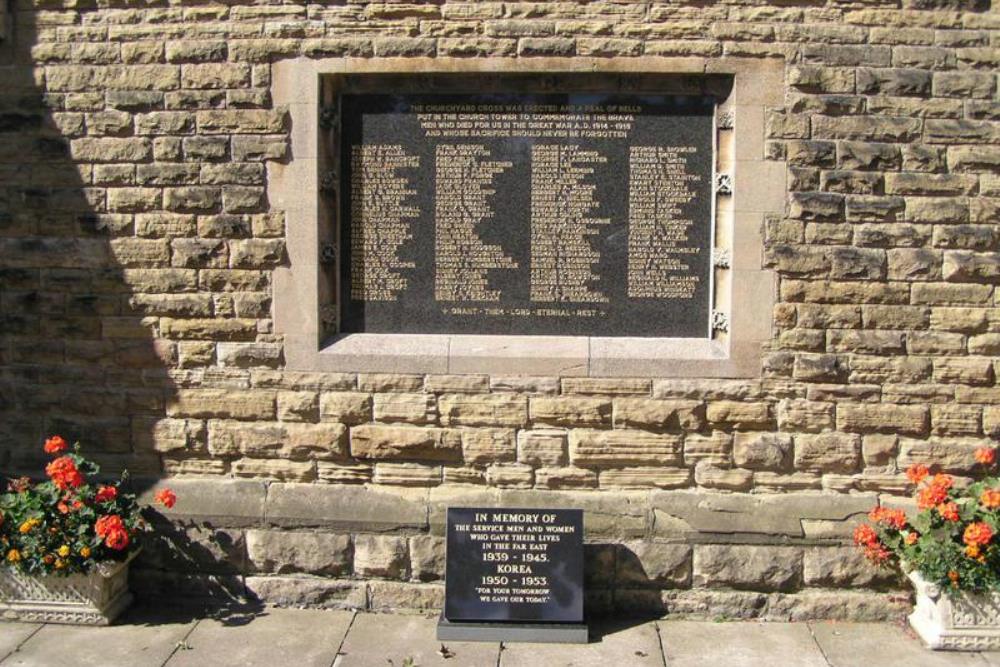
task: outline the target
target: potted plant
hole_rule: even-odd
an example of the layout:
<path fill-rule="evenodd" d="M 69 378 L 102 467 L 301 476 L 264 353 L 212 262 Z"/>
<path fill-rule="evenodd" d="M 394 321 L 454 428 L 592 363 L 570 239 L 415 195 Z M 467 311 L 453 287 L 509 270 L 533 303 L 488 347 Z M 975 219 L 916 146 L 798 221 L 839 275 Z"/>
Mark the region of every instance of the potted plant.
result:
<path fill-rule="evenodd" d="M 99 473 L 99 466 L 81 456 L 78 442 L 71 450 L 63 437 L 54 436 L 45 441 L 44 451 L 53 458 L 45 468 L 47 480 L 36 483 L 26 477 L 9 480 L 6 493 L 0 495 L 0 614 L 6 620 L 97 625 L 107 625 L 132 601 L 127 586 L 127 565 L 139 550 L 139 534 L 147 528 L 134 495 L 123 490 L 126 473 L 115 483 L 95 484 L 89 480 Z M 155 496 L 158 503 L 171 508 L 177 499 L 171 490 L 165 488 Z"/>
<path fill-rule="evenodd" d="M 869 522 L 858 525 L 853 538 L 870 560 L 880 566 L 899 563 L 916 589 L 916 606 L 909 618 L 911 626 L 930 648 L 958 650 L 1000 650 L 1000 544 L 997 537 L 1000 532 L 1000 480 L 996 475 L 997 456 L 995 448 L 986 447 L 976 450 L 975 457 L 981 473 L 980 479 L 961 483 L 950 475 L 934 473 L 924 464 L 915 464 L 905 472 L 916 488 L 915 497 L 918 513 L 908 517 L 904 511 L 880 506 L 870 511 Z"/>

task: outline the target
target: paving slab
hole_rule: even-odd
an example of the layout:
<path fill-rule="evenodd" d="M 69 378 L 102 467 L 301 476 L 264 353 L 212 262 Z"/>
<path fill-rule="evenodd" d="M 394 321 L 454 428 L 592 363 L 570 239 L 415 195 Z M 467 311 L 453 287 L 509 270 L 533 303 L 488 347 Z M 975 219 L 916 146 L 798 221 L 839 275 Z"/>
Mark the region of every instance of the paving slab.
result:
<path fill-rule="evenodd" d="M 562 645 L 558 644 L 505 643 L 501 654 L 500 667 L 535 667 L 542 665 L 549 667 L 606 667 L 613 664 L 641 667 L 663 667 L 663 660 L 656 628 L 652 622 L 636 625 L 623 625 L 618 627 L 598 626 L 591 628 L 591 642 L 587 644 Z"/>
<path fill-rule="evenodd" d="M 50 624 L 43 627 L 24 642 L 19 649 L 2 661 L 3 667 L 78 667 L 91 665 L 105 667 L 161 667 L 196 623 L 190 611 L 186 613 L 140 608 L 130 612 L 116 625 L 109 627 L 86 627 Z"/>
<path fill-rule="evenodd" d="M 667 667 L 702 667 L 706 665 L 760 666 L 779 665 L 783 667 L 829 667 L 806 624 L 787 623 L 735 622 L 720 623 L 679 621 L 660 621 L 658 625 Z M 879 664 L 877 660 L 870 665 Z"/>
<path fill-rule="evenodd" d="M 19 645 L 28 639 L 31 635 L 42 627 L 41 624 L 6 622 L 0 622 L 0 660 L 1 660 L 16 650 Z"/>
<path fill-rule="evenodd" d="M 898 625 L 873 623 L 809 622 L 817 642 L 823 651 L 831 667 L 870 667 L 876 664 L 880 667 L 984 667 L 989 664 L 982 655 L 974 653 L 935 651 L 927 650 L 918 639 Z"/>
<path fill-rule="evenodd" d="M 200 621 L 185 641 L 185 648 L 174 653 L 168 662 L 169 667 L 240 666 L 272 666 L 284 664 L 306 667 L 331 667 L 354 616 L 354 612 L 325 610 L 268 608 L 247 619 L 208 619 Z"/>
<path fill-rule="evenodd" d="M 446 647 L 451 655 L 447 658 L 439 654 L 442 644 L 436 640 L 436 618 L 365 613 L 356 616 L 333 667 L 404 667 L 408 658 L 413 666 L 426 667 L 444 665 L 451 667 L 492 667 L 497 664 L 500 648 L 498 643 L 460 642 L 447 642 Z"/>

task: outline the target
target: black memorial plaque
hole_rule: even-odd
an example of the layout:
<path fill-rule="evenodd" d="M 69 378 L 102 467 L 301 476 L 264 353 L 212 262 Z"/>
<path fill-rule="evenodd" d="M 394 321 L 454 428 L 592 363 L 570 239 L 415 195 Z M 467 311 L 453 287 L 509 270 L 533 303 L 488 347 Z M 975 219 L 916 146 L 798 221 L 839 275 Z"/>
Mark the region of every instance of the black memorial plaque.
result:
<path fill-rule="evenodd" d="M 447 552 L 445 618 L 450 622 L 472 621 L 560 623 L 581 623 L 583 618 L 583 537 L 582 510 L 499 509 L 491 508 L 449 508 L 447 514 Z"/>
<path fill-rule="evenodd" d="M 653 94 L 497 94 L 345 94 L 341 96 L 341 332 L 530 334 L 707 338 L 710 332 L 714 151 L 714 98 Z"/>

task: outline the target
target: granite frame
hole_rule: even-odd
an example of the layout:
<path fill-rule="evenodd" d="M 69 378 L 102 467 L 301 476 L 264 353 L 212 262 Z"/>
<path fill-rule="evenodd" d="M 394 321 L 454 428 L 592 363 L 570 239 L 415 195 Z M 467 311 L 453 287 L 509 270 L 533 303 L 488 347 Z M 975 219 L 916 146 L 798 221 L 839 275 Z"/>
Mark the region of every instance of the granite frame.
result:
<path fill-rule="evenodd" d="M 268 163 L 269 196 L 274 207 L 285 212 L 289 265 L 275 270 L 273 313 L 276 333 L 284 334 L 286 366 L 290 371 L 509 374 L 605 377 L 739 378 L 760 376 L 762 346 L 771 339 L 776 283 L 773 273 L 763 267 L 764 215 L 784 209 L 787 171 L 784 162 L 764 160 L 765 108 L 783 104 L 784 61 L 775 59 L 642 57 L 638 58 L 489 58 L 291 59 L 273 64 L 272 94 L 275 105 L 288 109 L 291 120 L 291 159 L 286 163 Z M 732 91 L 724 106 L 733 116 L 732 142 L 718 142 L 718 171 L 733 174 L 733 194 L 716 204 L 716 247 L 730 250 L 729 268 L 716 272 L 714 309 L 723 313 L 729 328 L 708 339 L 559 336 L 348 334 L 323 339 L 323 308 L 334 300 L 334 289 L 321 257 L 324 244 L 336 241 L 337 224 L 320 198 L 320 107 L 324 102 L 323 78 L 335 75 L 461 73 L 471 72 L 572 74 L 577 73 L 627 73 L 631 75 L 725 74 L 733 77 Z"/>

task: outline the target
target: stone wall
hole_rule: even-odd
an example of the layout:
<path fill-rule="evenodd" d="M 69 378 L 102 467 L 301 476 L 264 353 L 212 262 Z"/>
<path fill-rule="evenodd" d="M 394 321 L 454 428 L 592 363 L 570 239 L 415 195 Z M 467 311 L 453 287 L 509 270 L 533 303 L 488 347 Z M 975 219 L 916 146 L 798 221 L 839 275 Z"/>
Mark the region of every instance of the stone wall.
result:
<path fill-rule="evenodd" d="M 5 473 L 39 468 L 39 444 L 47 432 L 80 438 L 109 470 L 127 467 L 138 477 L 167 477 L 180 494 L 169 550 L 148 549 L 137 584 L 151 590 L 218 590 L 280 602 L 381 607 L 429 607 L 441 598 L 440 508 L 448 502 L 581 506 L 586 509 L 591 608 L 785 617 L 835 615 L 874 618 L 900 609 L 892 595 L 843 589 L 892 586 L 843 547 L 859 514 L 908 490 L 900 468 L 920 460 L 960 475 L 970 473 L 972 448 L 1000 431 L 1000 388 L 996 383 L 1000 328 L 994 286 L 1000 277 L 1000 131 L 996 76 L 1000 16 L 983 0 L 872 0 L 782 3 L 526 2 L 199 4 L 73 0 L 14 0 L 0 49 L 0 466 Z M 786 209 L 763 226 L 765 256 L 781 288 L 771 318 L 775 330 L 754 380 L 629 379 L 285 372 L 282 341 L 272 327 L 272 271 L 286 263 L 283 213 L 269 206 L 268 170 L 291 159 L 288 114 L 271 103 L 272 64 L 286 58 L 465 58 L 472 69 L 496 59 L 566 58 L 771 58 L 785 61 L 784 107 L 767 110 L 764 152 L 789 164 Z"/>

